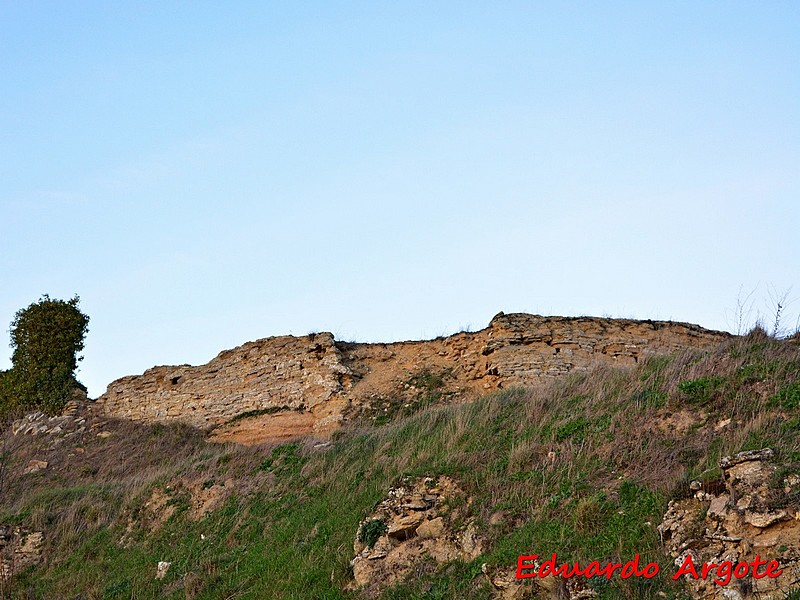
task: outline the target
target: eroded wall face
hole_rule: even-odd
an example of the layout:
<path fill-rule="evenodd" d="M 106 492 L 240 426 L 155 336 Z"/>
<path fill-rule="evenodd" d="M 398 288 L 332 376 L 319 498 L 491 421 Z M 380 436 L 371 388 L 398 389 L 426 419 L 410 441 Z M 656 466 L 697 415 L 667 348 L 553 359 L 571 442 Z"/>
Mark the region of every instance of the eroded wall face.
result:
<path fill-rule="evenodd" d="M 217 425 L 245 412 L 271 408 L 277 410 L 311 411 L 349 387 L 348 371 L 330 333 L 301 337 L 287 336 L 258 340 L 221 353 L 209 363 L 199 366 L 161 366 L 150 369 L 141 375 L 121 378 L 109 385 L 106 393 L 98 399 L 98 405 L 108 415 L 143 421 L 159 421 L 180 420 L 201 427 Z"/>
<path fill-rule="evenodd" d="M 414 392 L 420 374 L 437 377 L 438 392 L 453 401 L 474 397 L 502 387 L 538 385 L 546 378 L 559 377 L 577 370 L 587 370 L 600 363 L 632 365 L 649 354 L 671 353 L 686 348 L 712 348 L 730 335 L 682 323 L 589 318 L 566 318 L 500 313 L 485 330 L 426 341 L 383 344 L 360 344 L 336 342 L 328 332 L 301 337 L 286 336 L 261 339 L 223 352 L 204 366 L 157 366 L 140 375 L 115 380 L 98 400 L 98 408 L 110 416 L 145 421 L 180 420 L 205 429 L 220 426 L 251 411 L 260 412 L 258 428 L 287 426 L 286 435 L 308 432 L 322 433 L 336 428 L 345 416 L 384 399 L 400 397 Z"/>

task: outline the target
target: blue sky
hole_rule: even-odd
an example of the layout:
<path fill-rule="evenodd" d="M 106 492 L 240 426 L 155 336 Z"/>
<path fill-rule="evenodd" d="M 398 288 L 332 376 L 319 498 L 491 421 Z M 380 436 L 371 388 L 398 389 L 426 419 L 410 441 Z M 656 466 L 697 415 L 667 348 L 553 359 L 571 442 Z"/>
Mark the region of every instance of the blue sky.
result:
<path fill-rule="evenodd" d="M 64 299 L 77 293 L 92 321 L 79 377 L 97 397 L 111 380 L 160 364 L 203 363 L 225 348 L 270 335 L 332 331 L 341 339 L 380 341 L 423 338 L 483 327 L 497 311 L 671 319 L 731 330 L 739 290 L 752 291 L 753 312 L 771 317 L 770 291 L 800 299 L 800 3 L 792 2 L 491 2 L 233 3 L 0 2 L 0 323 L 44 293 Z M 784 324 L 796 325 L 800 300 L 785 310 Z M 0 369 L 10 366 L 10 349 L 0 345 Z"/>

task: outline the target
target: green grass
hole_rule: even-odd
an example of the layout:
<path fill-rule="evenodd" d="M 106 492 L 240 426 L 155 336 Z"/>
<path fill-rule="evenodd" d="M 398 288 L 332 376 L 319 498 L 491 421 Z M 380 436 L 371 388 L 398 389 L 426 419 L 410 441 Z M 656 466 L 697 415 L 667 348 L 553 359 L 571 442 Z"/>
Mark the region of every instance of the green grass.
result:
<path fill-rule="evenodd" d="M 708 402 L 719 389 L 725 381 L 725 378 L 720 376 L 707 376 L 692 380 L 683 381 L 678 385 L 678 389 L 688 397 L 689 401 L 695 404 L 704 404 Z"/>
<path fill-rule="evenodd" d="M 773 404 L 779 406 L 785 410 L 795 410 L 800 409 L 800 380 L 796 380 L 782 386 L 780 390 L 770 399 Z"/>
<path fill-rule="evenodd" d="M 290 406 L 285 405 L 283 406 L 276 406 L 259 409 L 254 409 L 240 413 L 228 420 L 227 424 L 232 424 L 242 420 L 258 416 L 273 414 L 280 412 L 292 410 Z"/>

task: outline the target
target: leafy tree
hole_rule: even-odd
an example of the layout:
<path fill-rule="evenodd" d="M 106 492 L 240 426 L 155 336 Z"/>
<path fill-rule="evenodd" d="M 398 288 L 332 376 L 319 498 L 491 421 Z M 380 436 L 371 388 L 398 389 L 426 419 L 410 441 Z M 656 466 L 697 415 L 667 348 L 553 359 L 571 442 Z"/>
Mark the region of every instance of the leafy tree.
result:
<path fill-rule="evenodd" d="M 89 317 L 80 311 L 78 295 L 67 301 L 52 299 L 46 294 L 39 301 L 17 312 L 11 324 L 12 369 L 0 375 L 0 412 L 9 412 L 17 408 L 25 410 L 37 409 L 52 415 L 62 410 L 75 388 L 80 386 L 74 376 L 78 361 L 83 359 L 77 355 L 84 347 L 84 339 L 88 329 Z"/>
<path fill-rule="evenodd" d="M 0 370 L 0 418 L 4 417 L 12 410 L 14 403 L 14 398 L 11 379 L 11 371 L 6 371 Z"/>

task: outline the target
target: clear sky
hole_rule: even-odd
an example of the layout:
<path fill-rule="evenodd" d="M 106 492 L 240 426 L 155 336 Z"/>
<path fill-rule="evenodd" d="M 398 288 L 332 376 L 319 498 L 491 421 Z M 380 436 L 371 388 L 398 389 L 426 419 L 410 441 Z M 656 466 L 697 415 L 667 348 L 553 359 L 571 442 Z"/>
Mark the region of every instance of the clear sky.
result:
<path fill-rule="evenodd" d="M 160 364 L 204 363 L 222 350 L 262 336 L 331 331 L 340 339 L 379 341 L 422 338 L 484 327 L 497 311 L 671 319 L 729 330 L 739 290 L 753 291 L 754 311 L 770 315 L 769 290 L 800 295 L 800 2 L 789 2 L 148 2 L 1 2 L 0 7 L 0 326 L 0 368 L 10 367 L 7 328 L 15 312 L 47 293 L 59 299 L 78 294 L 91 323 L 79 377 L 97 397 L 111 380 Z M 800 299 L 787 308 L 784 323 L 795 326 Z"/>

